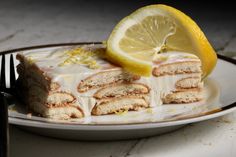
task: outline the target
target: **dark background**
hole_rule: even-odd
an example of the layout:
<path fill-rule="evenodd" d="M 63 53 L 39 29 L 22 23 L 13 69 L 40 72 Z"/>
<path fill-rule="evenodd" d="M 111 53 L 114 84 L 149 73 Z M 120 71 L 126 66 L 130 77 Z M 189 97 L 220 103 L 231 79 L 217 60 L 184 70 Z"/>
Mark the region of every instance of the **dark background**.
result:
<path fill-rule="evenodd" d="M 27 0 L 0 0 L 0 50 L 26 46 L 52 43 L 65 42 L 96 41 L 101 41 L 106 40 L 109 34 L 117 22 L 137 9 L 143 6 L 160 3 L 172 6 L 184 12 L 196 21 L 205 33 L 209 40 L 217 51 L 221 52 L 226 51 L 234 51 L 235 46 L 227 48 L 226 47 L 233 44 L 230 43 L 236 37 L 236 7 L 232 2 L 228 1 L 207 1 L 169 0 L 147 0 L 143 1 L 139 0 L 111 0 L 107 1 L 103 0 L 66 0 L 62 1 L 58 0 L 43 0 L 39 1 Z"/>

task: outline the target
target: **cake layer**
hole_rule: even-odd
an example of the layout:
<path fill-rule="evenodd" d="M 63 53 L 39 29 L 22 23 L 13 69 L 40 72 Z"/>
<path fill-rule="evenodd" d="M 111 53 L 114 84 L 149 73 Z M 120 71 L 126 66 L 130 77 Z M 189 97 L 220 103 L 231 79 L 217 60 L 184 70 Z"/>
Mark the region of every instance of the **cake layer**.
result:
<path fill-rule="evenodd" d="M 145 94 L 149 93 L 149 87 L 143 84 L 139 83 L 117 83 L 110 86 L 108 86 L 98 90 L 94 95 L 94 97 L 98 99 L 105 98 L 114 97 L 118 97 L 130 95 L 134 95 Z"/>
<path fill-rule="evenodd" d="M 37 53 L 33 52 L 24 52 L 17 55 L 17 58 L 20 62 L 18 69 L 19 77 L 18 81 L 26 96 L 27 103 L 32 110 L 46 117 L 63 119 L 68 118 L 79 118 L 85 116 L 110 114 L 122 111 L 137 110 L 144 108 L 156 107 L 164 103 L 179 103 L 177 102 L 187 103 L 200 100 L 202 97 L 200 96 L 201 90 L 195 93 L 195 89 L 201 89 L 203 85 L 201 78 L 201 71 L 199 71 L 201 63 L 199 59 L 195 56 L 184 53 L 173 52 L 164 54 L 154 60 L 153 67 L 153 75 L 150 77 L 140 77 L 127 72 L 123 69 L 112 64 L 105 60 L 102 56 L 103 52 L 101 47 L 97 47 L 93 45 L 87 45 L 82 47 L 72 47 L 65 50 L 60 49 L 53 51 L 45 51 Z"/>
<path fill-rule="evenodd" d="M 91 89 L 92 89 L 105 86 L 106 85 L 113 84 L 119 82 L 131 82 L 140 78 L 139 76 L 133 75 L 121 69 L 111 69 L 111 70 L 99 72 L 92 75 L 87 78 L 83 79 L 78 86 L 78 91 L 81 92 L 85 92 Z"/>
<path fill-rule="evenodd" d="M 178 74 L 193 73 L 199 73 L 201 72 L 201 68 L 200 67 L 201 63 L 197 61 L 189 61 L 187 62 L 179 62 L 167 64 L 159 65 L 161 66 L 154 67 L 152 74 L 155 76 L 172 75 Z"/>
<path fill-rule="evenodd" d="M 173 92 L 167 95 L 163 98 L 163 102 L 164 104 L 177 103 L 177 104 L 184 103 L 189 103 L 196 102 L 204 99 L 203 95 L 202 90 L 198 88 L 191 88 L 193 89 L 182 90 Z"/>
<path fill-rule="evenodd" d="M 154 76 L 173 75 L 177 74 L 194 73 L 201 73 L 201 61 L 194 55 L 193 55 L 186 53 L 174 52 L 171 52 L 167 53 L 159 54 L 154 60 L 154 67 L 152 73 Z"/>
<path fill-rule="evenodd" d="M 201 76 L 196 76 L 194 77 L 188 77 L 178 80 L 175 85 L 177 89 L 181 89 L 182 88 L 186 89 L 191 88 L 203 87 L 203 83 L 201 81 Z"/>
<path fill-rule="evenodd" d="M 72 118 L 80 118 L 84 117 L 84 115 L 80 108 L 73 106 L 69 106 L 49 108 L 45 106 L 38 102 L 30 102 L 30 106 L 29 104 L 30 109 L 37 113 L 41 114 L 44 117 L 55 119 L 60 119 L 64 120 Z"/>
<path fill-rule="evenodd" d="M 123 97 L 117 98 L 112 98 L 104 100 L 103 100 L 97 104 L 95 106 L 92 111 L 92 114 L 95 115 L 103 115 L 107 114 L 116 113 L 122 111 L 127 111 L 134 110 L 136 111 L 142 108 L 146 108 L 149 107 L 149 103 L 146 101 L 144 97 L 134 96 L 127 96 Z"/>

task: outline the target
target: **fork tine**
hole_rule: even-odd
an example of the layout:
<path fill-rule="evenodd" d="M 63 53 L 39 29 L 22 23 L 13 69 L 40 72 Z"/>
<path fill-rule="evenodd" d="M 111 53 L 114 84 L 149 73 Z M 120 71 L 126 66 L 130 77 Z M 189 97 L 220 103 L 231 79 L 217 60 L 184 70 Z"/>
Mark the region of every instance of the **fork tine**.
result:
<path fill-rule="evenodd" d="M 5 54 L 2 55 L 1 69 L 0 84 L 0 90 L 2 91 L 6 89 L 6 85 L 5 70 Z"/>
<path fill-rule="evenodd" d="M 11 89 L 15 87 L 15 81 L 16 83 L 15 74 L 15 69 L 14 65 L 13 54 L 11 54 L 10 57 L 10 87 Z"/>

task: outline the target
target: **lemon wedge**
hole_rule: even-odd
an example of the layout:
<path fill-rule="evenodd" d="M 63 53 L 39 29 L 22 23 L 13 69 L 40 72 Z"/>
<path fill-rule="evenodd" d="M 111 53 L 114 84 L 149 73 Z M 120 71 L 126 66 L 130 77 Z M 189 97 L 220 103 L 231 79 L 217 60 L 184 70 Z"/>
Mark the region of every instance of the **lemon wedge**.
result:
<path fill-rule="evenodd" d="M 177 9 L 164 5 L 161 4 L 157 5 L 152 5 L 141 8 L 137 10 L 133 13 L 120 21 L 113 30 L 107 42 L 107 58 L 133 73 L 144 76 L 150 76 L 152 69 L 152 61 L 155 56 L 162 52 L 175 51 L 185 52 L 194 54 L 199 57 L 202 63 L 203 78 L 210 74 L 216 64 L 217 58 L 216 53 L 199 27 L 192 19 Z"/>

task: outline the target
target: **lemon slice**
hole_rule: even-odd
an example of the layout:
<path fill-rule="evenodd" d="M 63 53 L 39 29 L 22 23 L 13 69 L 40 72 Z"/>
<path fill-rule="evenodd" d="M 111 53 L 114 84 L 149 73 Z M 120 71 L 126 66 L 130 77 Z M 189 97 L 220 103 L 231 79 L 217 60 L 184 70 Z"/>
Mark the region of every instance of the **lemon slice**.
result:
<path fill-rule="evenodd" d="M 206 77 L 213 69 L 216 63 L 217 59 L 216 53 L 197 24 L 189 17 L 180 11 L 172 7 L 159 4 L 161 5 L 151 5 L 139 9 L 119 22 L 113 30 L 107 42 L 107 55 L 110 60 L 120 65 L 129 71 L 143 76 L 147 76 L 151 75 L 153 58 L 159 53 L 171 51 L 175 50 L 178 51 L 190 53 L 197 55 L 202 60 L 202 65 L 203 77 Z"/>

